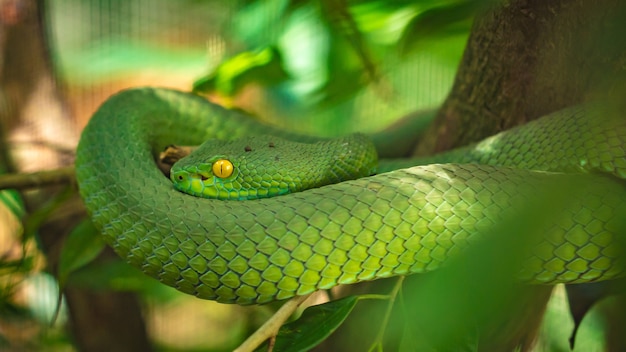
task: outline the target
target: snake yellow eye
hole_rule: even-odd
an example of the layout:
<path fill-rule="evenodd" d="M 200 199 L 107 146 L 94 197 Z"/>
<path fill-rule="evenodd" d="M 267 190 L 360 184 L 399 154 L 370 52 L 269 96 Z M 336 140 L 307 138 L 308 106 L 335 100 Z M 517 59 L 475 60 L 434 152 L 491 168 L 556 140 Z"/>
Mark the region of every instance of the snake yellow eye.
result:
<path fill-rule="evenodd" d="M 213 163 L 212 168 L 213 174 L 218 177 L 221 178 L 226 178 L 232 175 L 234 168 L 233 164 L 228 160 L 224 159 L 220 159 Z"/>

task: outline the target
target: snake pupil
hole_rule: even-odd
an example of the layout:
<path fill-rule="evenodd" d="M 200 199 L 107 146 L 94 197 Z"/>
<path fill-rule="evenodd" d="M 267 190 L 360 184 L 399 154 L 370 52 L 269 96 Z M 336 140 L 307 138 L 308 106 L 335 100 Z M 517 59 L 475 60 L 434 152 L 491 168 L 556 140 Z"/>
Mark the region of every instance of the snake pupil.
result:
<path fill-rule="evenodd" d="M 219 159 L 221 160 L 218 160 L 213 164 L 212 169 L 214 175 L 220 178 L 225 178 L 231 176 L 233 173 L 233 165 L 229 160 L 223 159 Z"/>

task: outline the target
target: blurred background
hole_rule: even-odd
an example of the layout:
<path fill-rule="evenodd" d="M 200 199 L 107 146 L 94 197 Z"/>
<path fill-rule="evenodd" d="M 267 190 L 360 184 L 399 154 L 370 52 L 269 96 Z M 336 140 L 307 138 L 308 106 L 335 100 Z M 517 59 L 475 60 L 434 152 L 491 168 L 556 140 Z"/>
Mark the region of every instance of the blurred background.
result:
<path fill-rule="evenodd" d="M 472 2 L 447 0 L 393 1 L 219 0 L 0 0 L 1 81 L 0 105 L 3 115 L 1 170 L 37 171 L 71 164 L 79 133 L 95 109 L 110 95 L 124 88 L 150 85 L 196 91 L 225 106 L 245 110 L 260 119 L 311 134 L 333 136 L 356 131 L 369 132 L 380 130 L 403 116 L 440 105 L 450 90 L 470 30 L 476 6 Z M 63 213 L 79 225 L 82 214 L 71 205 L 73 193 L 62 187 L 51 193 L 33 194 L 29 201 L 5 190 L 0 197 L 0 272 L 0 351 L 74 351 L 98 344 L 93 342 L 106 338 L 107 319 L 123 331 L 144 331 L 149 345 L 139 344 L 127 350 L 190 351 L 230 351 L 270 315 L 275 306 L 241 307 L 200 300 L 176 292 L 137 272 L 109 255 L 91 262 L 104 246 L 96 240 L 81 244 L 81 234 L 95 231 L 87 225 L 59 226 Z M 572 323 L 562 289 L 558 289 L 543 323 L 544 339 L 536 350 L 566 350 Z M 592 314 L 581 328 L 580 351 L 601 350 L 604 327 Z M 121 300 L 128 307 L 117 320 L 109 316 Z M 67 296 L 59 302 L 59 281 L 68 286 Z M 110 291 L 122 293 L 114 298 L 107 296 Z M 26 208 L 30 215 L 21 223 Z"/>
<path fill-rule="evenodd" d="M 223 104 L 244 109 L 274 122 L 318 134 L 338 134 L 353 130 L 371 131 L 382 128 L 406 112 L 438 105 L 449 90 L 469 31 L 471 12 L 467 12 L 456 27 L 435 37 L 427 29 L 411 38 L 404 32 L 408 23 L 420 13 L 446 2 L 436 1 L 401 1 L 393 2 L 377 1 L 337 2 L 289 1 L 285 0 L 253 1 L 78 1 L 49 1 L 46 14 L 54 68 L 68 89 L 77 118 L 85 119 L 102 100 L 101 96 L 130 86 L 155 85 L 190 90 L 195 83 Z M 415 41 L 400 51 L 400 40 Z"/>

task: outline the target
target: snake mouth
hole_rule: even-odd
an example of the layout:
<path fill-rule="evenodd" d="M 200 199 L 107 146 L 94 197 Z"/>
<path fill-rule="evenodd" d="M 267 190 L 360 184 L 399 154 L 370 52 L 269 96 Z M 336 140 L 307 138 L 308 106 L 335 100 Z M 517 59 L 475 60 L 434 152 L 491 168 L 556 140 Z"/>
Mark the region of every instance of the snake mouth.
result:
<path fill-rule="evenodd" d="M 204 184 L 213 177 L 210 175 L 204 173 L 196 172 L 189 172 L 184 170 L 182 171 L 176 171 L 172 173 L 170 179 L 176 184 L 188 184 L 194 182 L 194 180 L 202 182 Z"/>
<path fill-rule="evenodd" d="M 199 180 L 204 183 L 205 183 L 205 181 L 212 179 L 212 175 L 209 174 L 204 172 L 199 172 L 195 171 L 197 172 L 189 172 L 188 175 L 190 180 Z"/>

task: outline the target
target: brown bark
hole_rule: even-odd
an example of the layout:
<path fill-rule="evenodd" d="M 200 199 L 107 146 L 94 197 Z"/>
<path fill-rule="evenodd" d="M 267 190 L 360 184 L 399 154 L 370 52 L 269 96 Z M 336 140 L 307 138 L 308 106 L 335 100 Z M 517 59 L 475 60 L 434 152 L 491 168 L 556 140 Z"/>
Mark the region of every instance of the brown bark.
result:
<path fill-rule="evenodd" d="M 75 344 L 81 351 L 98 352 L 118 351 L 123 352 L 145 351 L 150 352 L 152 348 L 146 334 L 146 328 L 141 309 L 135 294 L 128 292 L 97 291 L 77 288 L 68 288 L 64 292 L 69 311 L 71 322 L 72 336 Z M 112 258 L 116 256 L 110 248 L 106 248 L 104 253 L 99 259 L 106 257 Z"/>
<path fill-rule="evenodd" d="M 536 118 L 566 106 L 577 104 L 597 94 L 604 94 L 618 89 L 626 73 L 624 62 L 626 55 L 626 46 L 623 34 L 626 29 L 626 4 L 619 0 L 562 0 L 556 1 L 534 0 L 514 0 L 486 12 L 476 20 L 451 92 L 439 112 L 436 121 L 416 150 L 418 154 L 424 155 L 464 145 Z"/>

